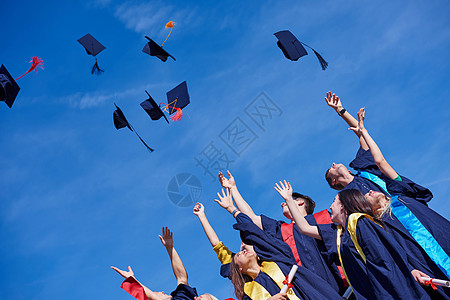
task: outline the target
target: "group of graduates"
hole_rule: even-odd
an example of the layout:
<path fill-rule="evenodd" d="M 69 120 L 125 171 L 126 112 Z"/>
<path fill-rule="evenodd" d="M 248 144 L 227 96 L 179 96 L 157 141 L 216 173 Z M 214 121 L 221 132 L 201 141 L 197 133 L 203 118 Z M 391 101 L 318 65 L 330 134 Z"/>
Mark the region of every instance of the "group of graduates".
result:
<path fill-rule="evenodd" d="M 397 173 L 386 160 L 364 125 L 365 112 L 363 108 L 359 110 L 357 119 L 344 109 L 338 96 L 328 91 L 325 100 L 346 122 L 359 139 L 360 147 L 355 158 L 349 165 L 358 172 L 353 173 L 341 164 L 332 164 L 325 176 L 330 187 L 339 191 L 330 207 L 330 212 L 324 210 L 314 214 L 315 203 L 310 197 L 293 191 L 291 184 L 285 180 L 275 184 L 275 189 L 285 201 L 281 204 L 284 216 L 290 219 L 290 224 L 262 215 L 257 215 L 239 192 L 235 179 L 228 170 L 226 176 L 219 171 L 219 180 L 223 188 L 215 201 L 236 219 L 233 228 L 239 231 L 242 242 L 239 252 L 233 253 L 221 241 L 208 221 L 203 204 L 197 203 L 193 209 L 222 265 L 219 273 L 233 282 L 236 299 L 270 300 L 301 299 L 418 299 L 450 299 L 450 289 L 438 284 L 450 280 L 450 242 L 449 238 L 450 222 L 426 205 L 433 197 L 430 190 Z M 186 271 L 173 245 L 172 234 L 168 228 L 163 228 L 161 240 L 169 255 L 177 282 L 177 288 L 170 295 L 152 291 L 137 281 L 130 267 L 127 271 L 111 267 L 126 279 L 121 286 L 137 299 L 196 299 L 217 300 L 212 294 L 197 295 L 196 289 L 189 286 Z M 288 277 L 292 269 L 293 275 Z"/>

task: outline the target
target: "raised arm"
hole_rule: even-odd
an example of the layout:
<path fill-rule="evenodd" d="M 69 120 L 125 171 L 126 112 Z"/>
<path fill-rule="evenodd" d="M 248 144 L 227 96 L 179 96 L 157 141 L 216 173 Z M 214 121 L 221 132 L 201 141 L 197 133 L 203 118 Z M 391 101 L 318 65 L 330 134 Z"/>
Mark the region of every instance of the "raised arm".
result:
<path fill-rule="evenodd" d="M 383 155 L 381 151 L 364 126 L 365 112 L 362 107 L 358 113 L 358 123 L 356 127 L 350 127 L 349 129 L 360 134 L 364 139 L 369 148 L 375 163 L 381 171 L 385 175 L 392 179 L 396 179 L 399 175 L 390 165 L 386 160 Z"/>
<path fill-rule="evenodd" d="M 233 202 L 233 201 L 232 197 L 228 188 L 225 192 L 222 188 L 222 196 L 219 192 L 217 194 L 220 200 L 214 199 L 214 201 L 220 205 L 220 206 L 226 210 L 235 218 L 239 215 L 240 212 L 236 207 Z"/>
<path fill-rule="evenodd" d="M 143 288 L 146 295 L 150 300 L 157 299 L 158 299 L 158 297 L 156 293 L 152 291 L 144 285 L 137 280 L 134 275 L 134 273 L 131 268 L 132 267 L 128 266 L 128 271 L 122 270 L 117 268 L 117 267 L 112 266 L 110 267 L 114 270 L 119 274 L 126 279 L 130 278 L 131 277 Z"/>
<path fill-rule="evenodd" d="M 161 242 L 166 249 L 169 256 L 171 260 L 172 269 L 177 281 L 177 285 L 182 284 L 188 285 L 188 276 L 185 268 L 178 254 L 173 245 L 173 233 L 166 227 L 162 227 L 162 235 L 163 236 L 159 235 Z"/>
<path fill-rule="evenodd" d="M 289 209 L 291 215 L 297 227 L 301 233 L 312 237 L 321 240 L 321 237 L 317 228 L 317 226 L 311 226 L 297 208 L 297 204 L 294 200 L 292 196 L 292 187 L 288 181 L 287 183 L 285 179 L 284 182 L 280 181 L 281 182 L 275 184 L 275 189 L 282 197 L 285 201 Z"/>
<path fill-rule="evenodd" d="M 325 98 L 328 106 L 334 109 L 339 116 L 341 116 L 344 121 L 351 127 L 357 127 L 358 121 L 345 109 L 344 109 L 339 97 L 330 91 L 328 91 Z M 368 150 L 368 147 L 364 139 L 361 135 L 360 133 L 355 132 L 355 133 L 358 137 L 360 144 L 360 145 L 364 150 Z"/>
<path fill-rule="evenodd" d="M 261 219 L 261 217 L 255 214 L 252 209 L 250 205 L 244 200 L 237 188 L 235 180 L 231 173 L 227 171 L 229 177 L 228 179 L 224 176 L 222 172 L 219 172 L 219 180 L 222 186 L 223 187 L 230 190 L 232 196 L 238 209 L 245 214 L 250 217 L 250 218 L 259 228 L 263 229 Z"/>
<path fill-rule="evenodd" d="M 196 203 L 194 207 L 193 212 L 199 219 L 206 235 L 208 239 L 212 246 L 213 247 L 217 246 L 218 245 L 220 241 L 217 235 L 212 227 L 209 222 L 205 214 L 204 206 L 200 203 Z"/>

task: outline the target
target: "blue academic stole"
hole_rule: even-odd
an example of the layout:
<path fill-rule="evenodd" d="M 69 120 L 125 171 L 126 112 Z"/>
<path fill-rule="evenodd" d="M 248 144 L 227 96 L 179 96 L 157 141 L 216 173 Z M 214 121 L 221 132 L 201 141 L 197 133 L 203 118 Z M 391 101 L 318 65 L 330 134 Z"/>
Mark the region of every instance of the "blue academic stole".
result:
<path fill-rule="evenodd" d="M 444 273 L 450 279 L 450 258 L 435 239 L 432 235 L 409 209 L 406 205 L 399 200 L 397 195 L 391 198 L 391 211 L 408 231 L 411 235 L 425 251 L 428 255 Z"/>
<path fill-rule="evenodd" d="M 365 171 L 361 171 L 359 169 L 357 175 L 363 178 L 365 178 L 376 184 L 380 187 L 382 188 L 385 193 L 390 196 L 390 194 L 387 190 L 386 184 L 385 181 L 384 181 L 376 175 Z"/>
<path fill-rule="evenodd" d="M 391 197 L 391 202 L 390 206 L 392 212 L 411 235 L 424 250 L 428 255 L 444 273 L 450 279 L 450 258 L 431 234 L 410 210 L 407 206 L 398 199 L 398 195 Z M 379 177 L 371 173 L 363 171 L 358 171 L 358 175 L 375 183 L 383 189 L 389 195 L 390 195 L 386 187 L 386 183 Z"/>

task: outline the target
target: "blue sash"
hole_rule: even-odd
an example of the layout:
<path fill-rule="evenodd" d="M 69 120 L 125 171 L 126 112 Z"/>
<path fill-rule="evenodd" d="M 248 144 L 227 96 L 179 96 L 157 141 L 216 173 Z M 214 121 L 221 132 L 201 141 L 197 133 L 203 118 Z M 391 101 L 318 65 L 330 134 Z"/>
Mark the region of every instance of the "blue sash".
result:
<path fill-rule="evenodd" d="M 408 231 L 411 235 L 425 251 L 428 255 L 444 273 L 450 279 L 450 258 L 431 234 L 410 210 L 398 199 L 398 195 L 391 198 L 391 211 Z"/>
<path fill-rule="evenodd" d="M 383 189 L 386 194 L 390 196 L 390 194 L 387 190 L 386 184 L 385 181 L 384 181 L 376 175 L 365 171 L 362 171 L 358 170 L 358 176 L 365 178 L 371 181 L 376 184 Z"/>
<path fill-rule="evenodd" d="M 391 198 L 391 211 L 417 242 L 425 251 L 428 255 L 444 273 L 450 279 L 450 258 L 431 234 L 410 210 L 410 209 L 401 202 L 396 195 Z M 386 183 L 380 178 L 378 176 L 368 172 L 362 171 L 358 171 L 358 175 L 371 181 L 379 186 L 390 196 L 390 194 L 387 190 Z"/>

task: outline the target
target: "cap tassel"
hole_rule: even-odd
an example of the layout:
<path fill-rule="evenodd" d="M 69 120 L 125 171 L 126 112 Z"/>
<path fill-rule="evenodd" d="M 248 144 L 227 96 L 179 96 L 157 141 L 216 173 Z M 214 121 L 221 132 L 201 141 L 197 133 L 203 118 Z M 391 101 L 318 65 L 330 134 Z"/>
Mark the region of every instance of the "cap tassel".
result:
<path fill-rule="evenodd" d="M 318 52 L 308 45 L 302 42 L 301 43 L 301 44 L 307 47 L 313 51 L 318 59 L 321 65 L 323 71 L 324 70 L 327 68 L 328 64 L 329 63 L 324 60 L 324 59 Z"/>
<path fill-rule="evenodd" d="M 175 107 L 175 108 L 177 111 L 175 115 L 171 117 L 171 120 L 174 121 L 180 121 L 182 119 L 182 115 L 183 115 L 182 109 L 178 108 Z"/>
<path fill-rule="evenodd" d="M 173 29 L 173 27 L 175 23 L 172 21 L 170 21 L 166 23 L 165 27 L 166 29 L 170 28 L 169 34 L 168 35 L 164 41 L 161 45 L 161 48 L 167 40 L 171 33 Z"/>
<path fill-rule="evenodd" d="M 312 49 L 317 57 L 321 65 L 323 71 L 324 70 L 327 68 L 328 64 L 320 54 L 313 49 Z"/>
<path fill-rule="evenodd" d="M 101 70 L 99 66 L 98 65 L 96 57 L 95 59 L 95 63 L 92 68 L 91 73 L 91 74 L 95 75 L 94 74 L 98 76 L 105 71 L 102 68 Z"/>
<path fill-rule="evenodd" d="M 14 80 L 17 80 L 23 77 L 27 74 L 34 70 L 37 72 L 37 67 L 40 67 L 42 69 L 44 68 L 43 64 L 43 60 L 41 58 L 37 57 L 34 56 L 30 62 L 32 65 L 28 71 L 26 73 L 19 77 Z"/>

